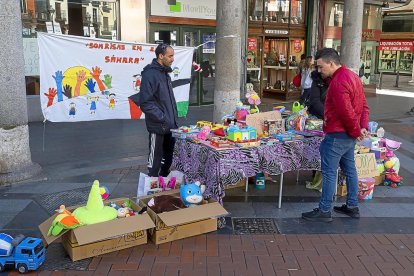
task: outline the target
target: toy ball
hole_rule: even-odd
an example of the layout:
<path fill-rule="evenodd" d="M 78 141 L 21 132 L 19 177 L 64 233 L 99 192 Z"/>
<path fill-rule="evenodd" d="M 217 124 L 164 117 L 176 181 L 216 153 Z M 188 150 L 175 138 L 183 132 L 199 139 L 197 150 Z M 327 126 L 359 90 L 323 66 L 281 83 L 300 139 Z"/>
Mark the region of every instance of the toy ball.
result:
<path fill-rule="evenodd" d="M 13 238 L 9 235 L 4 233 L 0 233 L 0 256 L 6 256 L 10 255 L 12 248 L 12 243 L 11 245 Z"/>
<path fill-rule="evenodd" d="M 108 188 L 105 186 L 101 186 L 100 189 L 100 194 L 103 200 L 105 200 L 109 197 L 110 193 Z"/>
<path fill-rule="evenodd" d="M 388 169 L 393 167 L 394 165 L 394 164 L 390 159 L 388 162 L 387 160 L 384 164 L 385 168 L 387 168 Z"/>

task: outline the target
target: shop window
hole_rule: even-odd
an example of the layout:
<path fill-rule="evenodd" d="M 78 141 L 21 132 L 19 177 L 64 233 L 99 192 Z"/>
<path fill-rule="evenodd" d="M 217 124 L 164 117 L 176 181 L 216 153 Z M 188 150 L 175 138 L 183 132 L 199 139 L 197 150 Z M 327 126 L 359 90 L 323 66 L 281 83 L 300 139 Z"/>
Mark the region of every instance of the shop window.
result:
<path fill-rule="evenodd" d="M 285 91 L 286 87 L 286 78 L 287 62 L 288 39 L 272 39 L 266 39 L 264 43 L 264 72 L 263 79 L 264 91 L 269 92 L 281 92 Z"/>
<path fill-rule="evenodd" d="M 284 23 L 287 24 L 289 23 L 289 18 L 290 0 L 266 0 L 265 3 L 265 21 L 270 22 Z"/>
<path fill-rule="evenodd" d="M 249 20 L 252 21 L 262 21 L 263 13 L 263 0 L 249 0 Z"/>
<path fill-rule="evenodd" d="M 248 40 L 247 54 L 246 58 L 247 70 L 247 80 L 245 80 L 249 83 L 252 83 L 255 91 L 260 91 L 260 74 L 261 70 L 260 57 L 260 50 L 262 47 L 262 39 L 259 37 L 249 37 Z"/>
<path fill-rule="evenodd" d="M 344 4 L 338 3 L 336 3 L 331 1 L 327 3 L 326 16 L 327 21 L 327 26 L 334 27 L 342 27 Z"/>
<path fill-rule="evenodd" d="M 364 5 L 363 22 L 362 30 L 363 29 L 374 29 L 381 30 L 382 26 L 382 20 L 381 9 L 379 6 L 371 5 Z"/>
<path fill-rule="evenodd" d="M 382 31 L 385 32 L 414 32 L 414 14 L 409 14 L 405 15 L 401 15 L 385 16 L 383 20 Z"/>
<path fill-rule="evenodd" d="M 292 0 L 291 5 L 292 5 L 291 16 L 291 24 L 304 24 L 305 22 L 305 13 L 304 15 L 305 9 L 305 1 L 303 0 Z"/>

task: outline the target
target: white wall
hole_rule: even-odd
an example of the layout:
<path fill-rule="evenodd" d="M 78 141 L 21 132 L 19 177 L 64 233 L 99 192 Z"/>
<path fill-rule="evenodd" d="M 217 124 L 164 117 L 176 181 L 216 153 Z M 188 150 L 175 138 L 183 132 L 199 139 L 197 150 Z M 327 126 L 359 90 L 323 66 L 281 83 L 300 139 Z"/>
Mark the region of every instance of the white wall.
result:
<path fill-rule="evenodd" d="M 146 42 L 146 19 L 145 0 L 120 0 L 121 8 L 121 40 L 126 41 Z"/>

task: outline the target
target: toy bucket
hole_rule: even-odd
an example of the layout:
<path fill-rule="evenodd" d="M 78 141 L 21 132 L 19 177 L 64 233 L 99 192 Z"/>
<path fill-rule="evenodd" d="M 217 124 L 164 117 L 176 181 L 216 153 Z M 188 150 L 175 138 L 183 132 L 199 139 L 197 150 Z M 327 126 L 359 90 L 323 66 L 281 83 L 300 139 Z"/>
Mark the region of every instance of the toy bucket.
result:
<path fill-rule="evenodd" d="M 264 173 L 256 173 L 255 180 L 255 188 L 260 189 L 264 189 L 265 187 L 265 177 Z"/>
<path fill-rule="evenodd" d="M 373 195 L 373 191 L 375 186 L 375 179 L 373 178 L 360 178 L 359 181 L 359 185 L 358 198 L 362 200 L 365 200 L 372 199 Z"/>
<path fill-rule="evenodd" d="M 297 101 L 295 101 L 292 105 L 292 112 L 295 113 L 299 112 L 299 111 L 305 107 L 302 105 Z"/>

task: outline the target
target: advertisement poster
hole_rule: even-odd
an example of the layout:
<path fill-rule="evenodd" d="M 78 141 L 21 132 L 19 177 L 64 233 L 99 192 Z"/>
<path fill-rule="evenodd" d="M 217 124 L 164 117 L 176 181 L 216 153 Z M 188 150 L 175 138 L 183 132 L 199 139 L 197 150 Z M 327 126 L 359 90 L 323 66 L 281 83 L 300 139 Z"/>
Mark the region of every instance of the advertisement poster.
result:
<path fill-rule="evenodd" d="M 216 34 L 214 33 L 210 33 L 212 34 L 203 34 L 203 43 L 207 43 L 203 45 L 203 53 L 215 53 L 215 46 Z"/>
<path fill-rule="evenodd" d="M 155 49 L 157 45 L 87 38 L 75 36 L 42 33 L 38 33 L 41 107 L 45 119 L 52 122 L 70 122 L 115 119 L 139 119 L 145 116 L 136 104 L 129 97 L 139 93 L 141 81 L 141 72 L 146 65 L 152 62 L 155 57 Z M 173 72 L 170 74 L 178 111 L 180 117 L 185 116 L 188 110 L 189 93 L 193 52 L 193 48 L 181 47 L 174 47 L 175 53 L 175 60 L 172 66 Z"/>
<path fill-rule="evenodd" d="M 254 53 L 257 49 L 257 39 L 255 38 L 248 38 L 248 51 L 254 51 Z"/>

